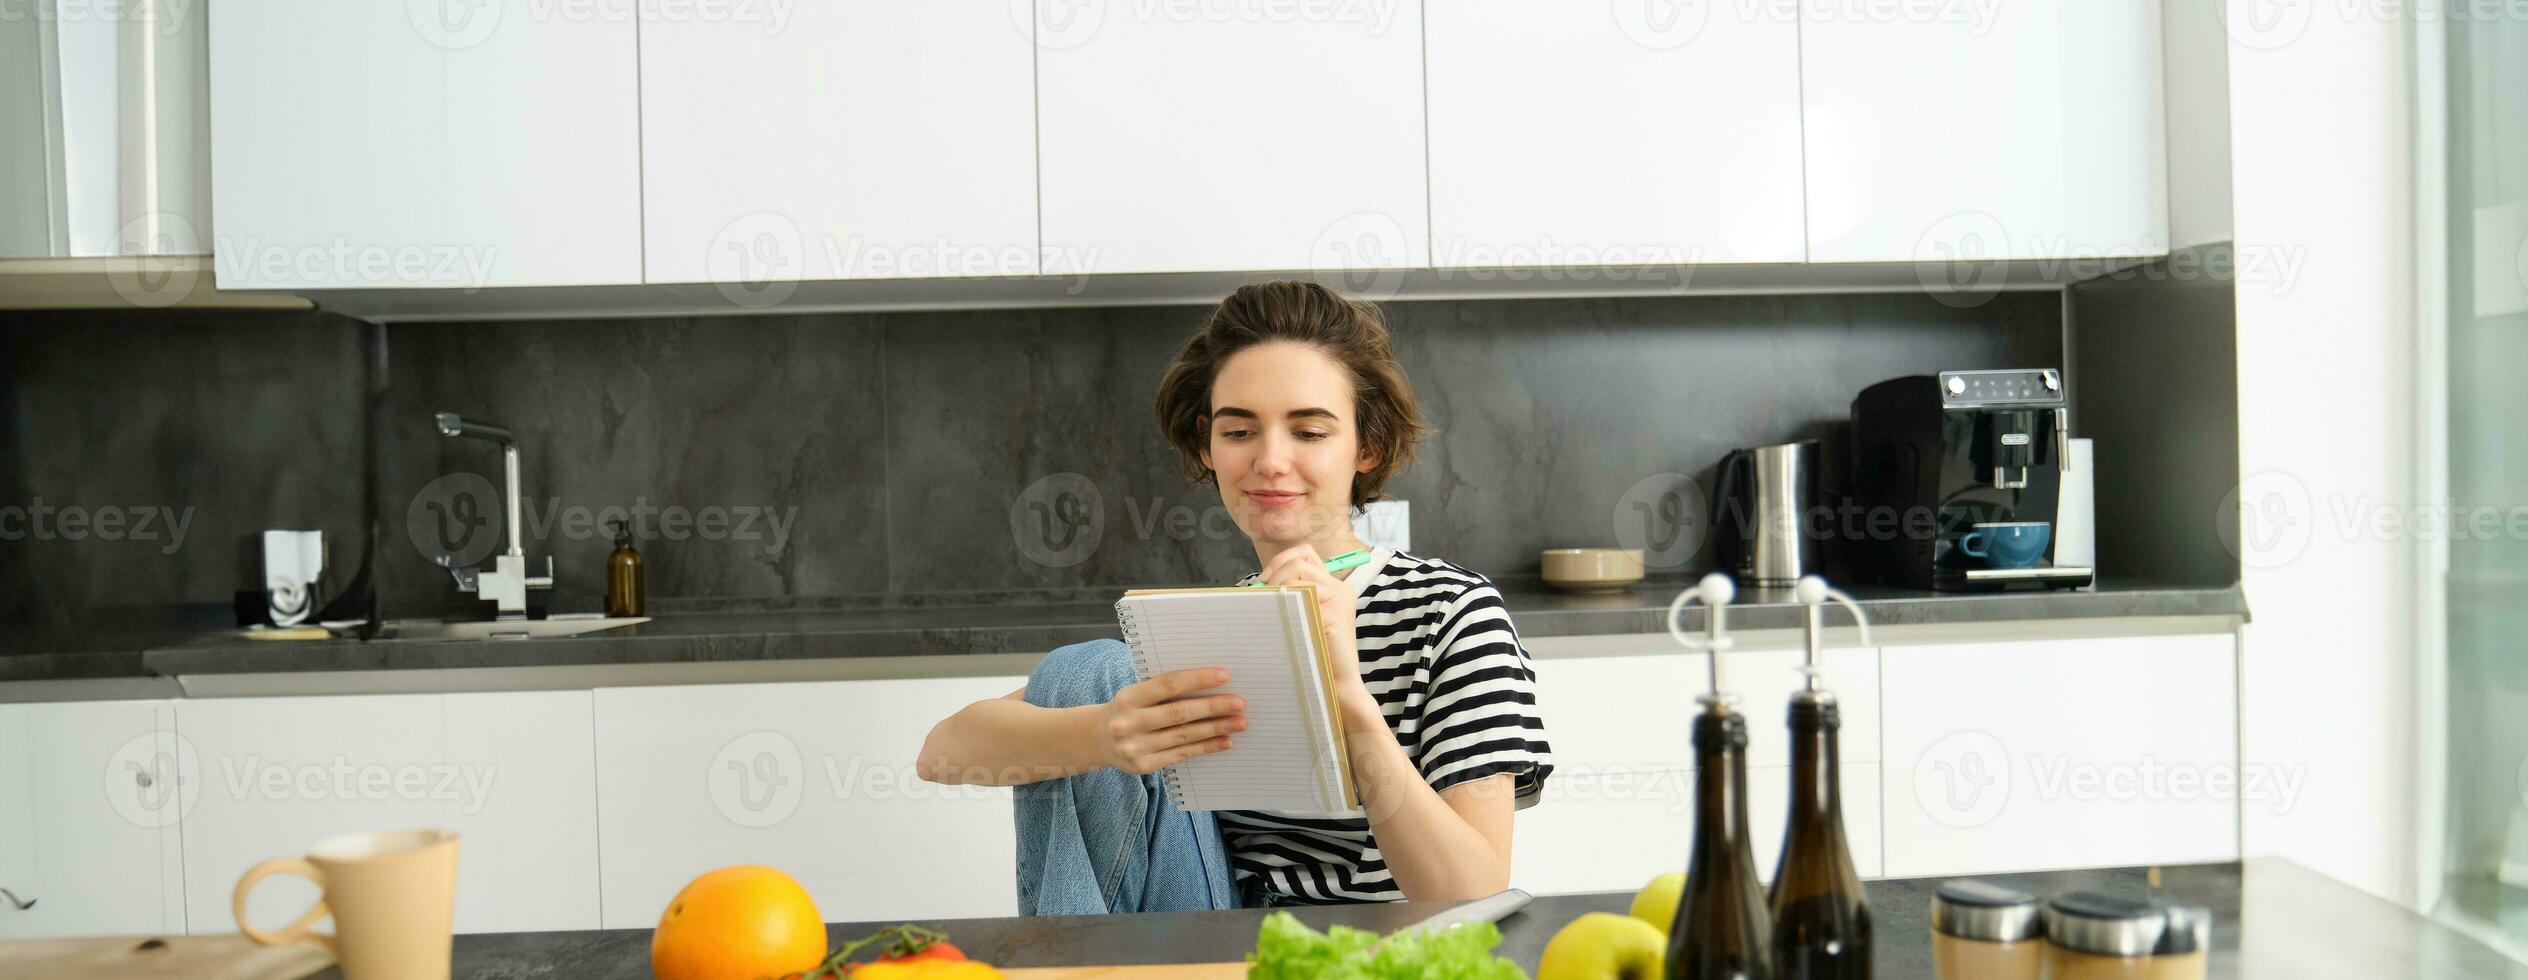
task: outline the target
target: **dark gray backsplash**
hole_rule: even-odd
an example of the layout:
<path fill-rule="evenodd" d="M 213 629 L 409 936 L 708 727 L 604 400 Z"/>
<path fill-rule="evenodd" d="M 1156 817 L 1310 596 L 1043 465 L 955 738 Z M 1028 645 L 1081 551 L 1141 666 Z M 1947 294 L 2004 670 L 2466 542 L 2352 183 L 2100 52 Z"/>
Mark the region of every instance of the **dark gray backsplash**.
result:
<path fill-rule="evenodd" d="M 1155 431 L 1150 404 L 1159 373 L 1205 311 L 1176 307 L 406 325 L 387 330 L 391 370 L 379 451 L 385 599 L 396 616 L 467 609 L 429 555 L 494 547 L 498 515 L 449 508 L 451 499 L 500 482 L 499 452 L 489 444 L 439 436 L 431 413 L 449 410 L 515 428 L 523 445 L 529 555 L 556 555 L 558 609 L 592 609 L 600 602 L 608 509 L 645 505 L 643 550 L 652 600 L 667 609 L 1229 580 L 1254 568 L 1254 551 L 1220 513 L 1216 489 L 1190 485 Z M 2061 364 L 2060 293 L 2010 293 L 1962 310 L 1918 294 L 1389 303 L 1400 352 L 1438 432 L 1389 492 L 1410 502 L 1414 548 L 1497 576 L 1534 573 L 1541 547 L 1612 545 L 1628 489 L 1679 472 L 1704 481 L 1725 449 L 1832 432 L 1860 387 L 1885 377 L 1943 369 Z M 0 597 L 11 621 L 68 621 L 123 602 L 224 603 L 234 585 L 235 535 L 268 526 L 325 527 L 341 564 L 356 561 L 359 328 L 324 315 L 155 317 L 135 328 L 97 314 L 26 317 L 5 332 L 6 502 L 157 500 L 200 512 L 181 554 L 11 541 L 0 554 Z M 1080 522 L 1048 538 L 1040 515 L 1078 510 Z"/>
<path fill-rule="evenodd" d="M 336 563 L 357 562 L 359 513 L 361 323 L 322 314 L 121 313 L 0 314 L 0 507 L 18 510 L 0 514 L 0 624 L 87 624 L 128 617 L 162 619 L 176 603 L 225 606 L 243 582 L 239 565 L 245 538 L 268 528 L 324 529 Z M 76 508 L 81 526 L 62 526 L 63 508 Z M 117 516 L 111 539 L 97 519 L 106 512 Z M 29 525 L 38 506 L 53 511 L 45 525 Z"/>
<path fill-rule="evenodd" d="M 2227 276 L 2186 275 L 2183 270 L 2229 266 L 2233 246 L 2219 242 L 2068 289 L 2071 308 L 2069 385 L 2081 433 L 2094 439 L 2097 563 L 2121 575 L 2187 585 L 2227 585 L 2241 578 L 2235 538 L 2224 540 L 2220 514 L 2235 512 L 2240 485 L 2235 284 Z"/>

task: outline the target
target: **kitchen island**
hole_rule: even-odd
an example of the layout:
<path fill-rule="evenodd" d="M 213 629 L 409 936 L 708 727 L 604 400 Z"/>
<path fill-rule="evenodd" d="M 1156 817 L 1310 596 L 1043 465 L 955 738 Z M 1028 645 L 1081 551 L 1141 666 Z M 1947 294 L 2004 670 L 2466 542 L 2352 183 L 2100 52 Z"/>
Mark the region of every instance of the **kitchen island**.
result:
<path fill-rule="evenodd" d="M 2163 880 L 2167 895 L 2211 908 L 2216 916 L 2208 975 L 2213 978 L 2396 980 L 2528 977 L 2526 967 L 2456 930 L 2282 859 L 2168 867 Z M 973 957 L 1007 967 L 1238 961 L 1252 947 L 1263 909 L 1122 916 L 956 919 L 920 923 L 946 932 Z M 463 935 L 455 939 L 454 980 L 504 980 L 529 977 L 648 978 L 649 929 L 599 931 Z M 1877 978 L 1892 980 L 1930 978 L 1929 899 L 1940 878 L 1874 880 L 1866 885 L 1875 921 Z M 1533 973 L 1546 941 L 1564 924 L 1586 911 L 1625 911 L 1629 893 L 1544 896 L 1499 923 L 1505 937 L 1497 952 Z M 1382 932 L 1401 928 L 1448 907 L 1448 903 L 1411 902 L 1292 910 L 1312 928 L 1341 924 Z M 2042 894 L 2063 890 L 2139 891 L 2146 886 L 2143 868 L 2121 868 L 1987 876 L 1981 878 Z M 830 941 L 847 941 L 891 922 L 829 925 Z M 977 882 L 974 887 L 1006 887 L 1006 882 Z"/>

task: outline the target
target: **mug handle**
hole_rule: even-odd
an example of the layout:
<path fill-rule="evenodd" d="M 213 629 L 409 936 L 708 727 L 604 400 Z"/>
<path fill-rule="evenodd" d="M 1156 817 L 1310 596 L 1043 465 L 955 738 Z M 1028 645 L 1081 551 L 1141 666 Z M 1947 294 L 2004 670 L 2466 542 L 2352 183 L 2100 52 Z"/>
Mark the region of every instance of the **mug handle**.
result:
<path fill-rule="evenodd" d="M 335 935 L 314 931 L 313 924 L 331 913 L 321 894 L 315 904 L 296 921 L 276 932 L 268 932 L 255 928 L 246 917 L 246 901 L 254 886 L 265 877 L 280 873 L 296 874 L 315 882 L 321 890 L 325 884 L 322 873 L 310 863 L 300 858 L 285 857 L 265 860 L 250 868 L 240 879 L 234 889 L 232 901 L 233 912 L 240 931 L 256 944 L 273 945 L 296 943 L 313 946 L 339 958 Z"/>
<path fill-rule="evenodd" d="M 1970 557 L 1983 558 L 1988 557 L 1988 550 L 1980 545 L 1989 535 L 1988 530 L 1976 529 L 1960 537 L 1958 545 L 1959 549 Z"/>

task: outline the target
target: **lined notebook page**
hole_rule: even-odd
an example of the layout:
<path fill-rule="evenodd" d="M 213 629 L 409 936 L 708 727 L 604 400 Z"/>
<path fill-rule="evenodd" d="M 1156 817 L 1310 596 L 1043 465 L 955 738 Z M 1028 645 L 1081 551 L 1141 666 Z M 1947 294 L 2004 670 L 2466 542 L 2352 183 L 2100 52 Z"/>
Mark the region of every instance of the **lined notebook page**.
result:
<path fill-rule="evenodd" d="M 1245 698 L 1248 728 L 1234 735 L 1232 748 L 1179 763 L 1166 776 L 1175 805 L 1184 810 L 1269 810 L 1308 815 L 1348 815 L 1334 726 L 1303 592 L 1272 589 L 1127 595 L 1117 605 L 1141 680 L 1179 669 L 1222 666 L 1230 672 L 1230 683 L 1194 696 L 1234 693 Z"/>

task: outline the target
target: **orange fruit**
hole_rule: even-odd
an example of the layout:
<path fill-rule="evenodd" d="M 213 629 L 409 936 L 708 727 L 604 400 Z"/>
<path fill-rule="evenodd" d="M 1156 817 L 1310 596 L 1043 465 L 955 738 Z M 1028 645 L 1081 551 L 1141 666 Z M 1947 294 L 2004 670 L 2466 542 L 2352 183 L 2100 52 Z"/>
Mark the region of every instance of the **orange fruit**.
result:
<path fill-rule="evenodd" d="M 826 953 L 826 934 L 823 921 L 806 890 L 782 871 L 758 865 L 740 865 L 709 871 L 687 884 L 671 901 L 652 937 L 652 968 L 657 980 L 750 980 L 801 973 L 819 966 Z"/>

